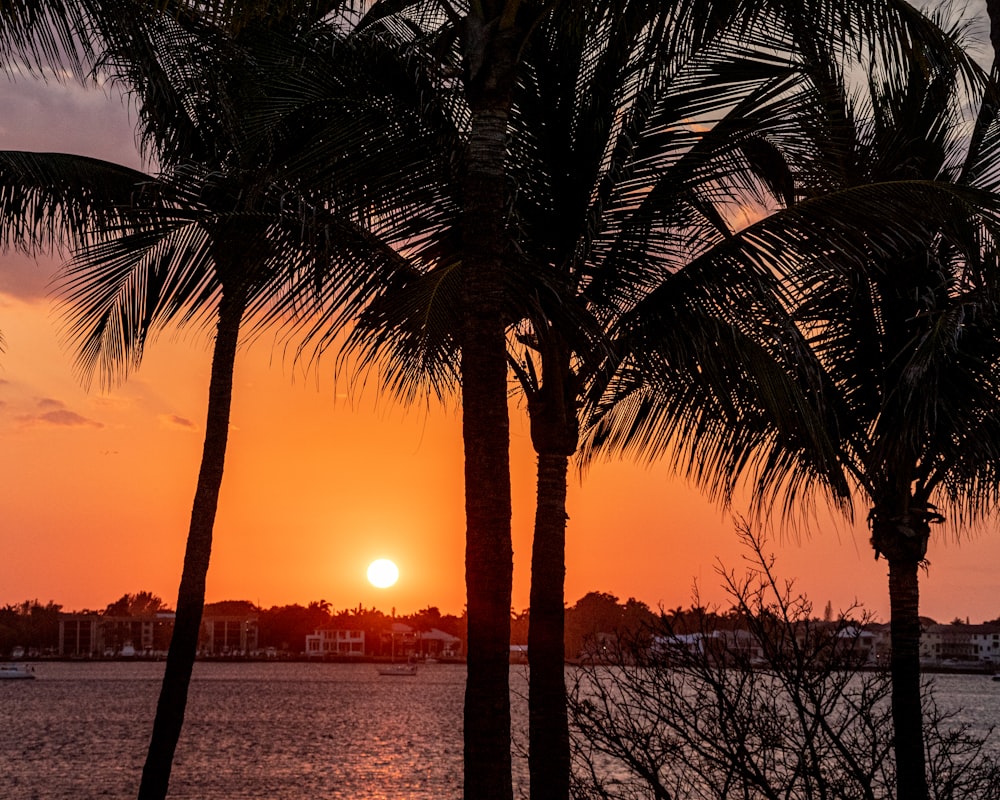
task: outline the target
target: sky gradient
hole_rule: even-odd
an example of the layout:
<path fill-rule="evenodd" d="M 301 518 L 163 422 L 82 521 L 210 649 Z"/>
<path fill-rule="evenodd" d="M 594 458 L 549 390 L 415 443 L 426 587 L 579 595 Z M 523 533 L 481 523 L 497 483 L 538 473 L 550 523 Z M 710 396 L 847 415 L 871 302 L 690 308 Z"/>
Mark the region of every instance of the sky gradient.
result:
<path fill-rule="evenodd" d="M 327 368 L 308 375 L 296 372 L 263 340 L 242 351 L 237 363 L 230 444 L 208 584 L 208 600 L 246 599 L 267 606 L 326 599 L 336 609 L 363 606 L 408 613 L 430 604 L 458 614 L 464 605 L 464 519 L 459 408 L 401 409 L 380 401 L 373 387 L 353 397 Z M 84 390 L 74 372 L 72 354 L 59 344 L 59 313 L 48 287 L 59 258 L 33 260 L 9 253 L 0 256 L 0 327 L 7 345 L 0 359 L 0 529 L 0 604 L 51 599 L 70 610 L 102 608 L 125 592 L 151 591 L 174 605 L 204 429 L 211 342 L 204 332 L 168 333 L 149 346 L 142 369 L 120 387 Z M 566 597 L 571 604 L 588 591 L 602 591 L 670 608 L 690 605 L 695 582 L 705 604 L 723 602 L 716 567 L 744 568 L 732 519 L 659 466 L 598 464 L 583 477 L 570 477 Z M 72 85 L 18 81 L 0 94 L 0 148 L 81 153 L 139 167 L 126 102 Z M 814 524 L 794 535 L 776 530 L 768 546 L 777 555 L 777 571 L 813 599 L 818 614 L 829 600 L 836 611 L 859 601 L 884 620 L 888 617 L 886 563 L 874 561 L 864 524 L 835 523 L 822 514 Z M 976 622 L 1000 617 L 1000 537 L 993 522 L 960 543 L 945 529 L 935 529 L 929 551 L 930 571 L 922 576 L 922 612 L 945 622 L 957 616 Z M 515 578 L 514 609 L 527 607 L 535 464 L 523 408 L 512 406 Z M 364 578 L 367 564 L 381 556 L 399 564 L 401 580 L 391 589 L 377 590 Z"/>

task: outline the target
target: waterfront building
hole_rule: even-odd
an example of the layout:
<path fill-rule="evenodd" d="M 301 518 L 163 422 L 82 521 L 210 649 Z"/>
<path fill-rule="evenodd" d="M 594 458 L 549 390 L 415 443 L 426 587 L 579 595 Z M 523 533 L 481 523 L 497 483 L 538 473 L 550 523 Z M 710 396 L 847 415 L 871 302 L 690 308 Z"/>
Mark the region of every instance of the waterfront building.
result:
<path fill-rule="evenodd" d="M 951 624 L 930 624 L 923 628 L 921 635 L 920 656 L 923 663 L 930 666 L 940 666 L 972 664 L 1000 667 L 1000 624 L 986 623 L 977 625 L 953 623 Z"/>
<path fill-rule="evenodd" d="M 349 656 L 357 657 L 365 655 L 365 632 L 361 630 L 352 630 L 329 628 L 319 628 L 313 634 L 305 636 L 306 654 L 309 658 L 332 656 Z"/>
<path fill-rule="evenodd" d="M 434 658 L 453 659 L 461 656 L 461 639 L 436 628 L 420 630 L 404 623 L 393 622 L 389 632 L 382 634 L 382 654 L 390 652 L 396 656 L 412 657 L 417 659 Z"/>
<path fill-rule="evenodd" d="M 80 658 L 137 656 L 146 657 L 163 657 L 167 652 L 172 634 L 175 616 L 173 612 L 159 612 L 138 616 L 122 616 L 93 613 L 60 615 L 58 653 L 60 657 Z M 256 614 L 218 614 L 206 613 L 203 618 L 199 641 L 199 655 L 208 656 L 245 655 L 258 651 L 258 619 Z"/>
<path fill-rule="evenodd" d="M 71 657 L 109 657 L 143 655 L 148 656 L 164 654 L 168 648 L 174 621 L 174 613 L 158 613 L 137 617 L 93 614 L 71 615 L 61 615 L 59 622 L 59 655 Z"/>
<path fill-rule="evenodd" d="M 239 614 L 206 614 L 203 618 L 199 639 L 199 651 L 201 655 L 211 657 L 216 656 L 247 655 L 257 652 L 259 638 L 258 617 Z"/>

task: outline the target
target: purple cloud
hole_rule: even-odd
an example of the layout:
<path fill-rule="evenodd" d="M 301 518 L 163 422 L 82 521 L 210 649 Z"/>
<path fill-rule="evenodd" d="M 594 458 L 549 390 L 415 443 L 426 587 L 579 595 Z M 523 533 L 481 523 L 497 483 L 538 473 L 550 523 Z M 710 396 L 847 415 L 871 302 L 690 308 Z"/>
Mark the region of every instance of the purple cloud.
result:
<path fill-rule="evenodd" d="M 48 425 L 60 427 L 84 427 L 103 428 L 104 424 L 85 417 L 66 408 L 62 402 L 52 398 L 42 398 L 36 403 L 40 413 L 19 415 L 14 419 L 23 426 Z"/>
<path fill-rule="evenodd" d="M 159 417 L 162 424 L 167 427 L 180 428 L 186 430 L 192 430 L 196 429 L 196 425 L 190 420 L 176 414 L 164 414 Z"/>
<path fill-rule="evenodd" d="M 72 411 L 65 409 L 61 409 L 43 413 L 36 418 L 39 420 L 56 426 L 75 427 L 90 427 L 103 428 L 103 423 L 88 419 Z"/>

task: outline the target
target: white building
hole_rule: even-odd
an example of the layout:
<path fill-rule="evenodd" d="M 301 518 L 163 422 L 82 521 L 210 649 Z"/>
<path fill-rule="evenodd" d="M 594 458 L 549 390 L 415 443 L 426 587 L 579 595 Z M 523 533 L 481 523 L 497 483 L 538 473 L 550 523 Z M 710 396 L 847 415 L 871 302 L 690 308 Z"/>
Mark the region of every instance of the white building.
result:
<path fill-rule="evenodd" d="M 991 623 L 977 625 L 965 624 L 932 624 L 923 629 L 920 642 L 920 656 L 923 663 L 930 665 L 970 662 L 985 663 L 995 667 L 1000 666 L 1000 625 Z"/>
<path fill-rule="evenodd" d="M 317 629 L 314 634 L 306 636 L 306 653 L 308 657 L 339 656 L 363 656 L 365 652 L 365 632 L 361 630 L 327 629 Z"/>

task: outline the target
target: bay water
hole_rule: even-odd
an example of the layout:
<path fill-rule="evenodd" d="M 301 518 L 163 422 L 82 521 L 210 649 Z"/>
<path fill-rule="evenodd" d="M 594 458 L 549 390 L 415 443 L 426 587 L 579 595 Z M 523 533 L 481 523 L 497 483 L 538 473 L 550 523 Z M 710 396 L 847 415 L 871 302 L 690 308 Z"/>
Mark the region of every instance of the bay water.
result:
<path fill-rule="evenodd" d="M 373 664 L 291 663 L 197 663 L 193 676 L 183 732 L 175 757 L 169 796 L 178 800 L 312 800 L 316 798 L 398 799 L 460 798 L 462 793 L 462 729 L 465 665 L 428 664 L 413 677 L 378 676 Z M 158 695 L 164 664 L 153 662 L 44 662 L 35 665 L 35 681 L 0 681 L 0 800 L 86 800 L 94 798 L 135 798 Z M 523 670 L 513 670 L 512 689 L 515 707 L 523 701 Z"/>
<path fill-rule="evenodd" d="M 460 800 L 462 792 L 462 726 L 465 665 L 431 664 L 422 666 L 415 677 L 380 677 L 372 664 L 290 663 L 197 663 L 193 677 L 184 730 L 175 758 L 170 790 L 172 800 L 317 800 L 321 798 L 350 798 L 360 800 Z M 0 800 L 128 800 L 136 795 L 164 666 L 155 662 L 44 662 L 35 665 L 36 681 L 0 681 Z M 1000 721 L 1000 683 L 983 676 L 948 675 L 935 677 L 937 702 L 944 709 L 962 708 L 959 718 L 981 732 Z M 511 676 L 514 740 L 515 797 L 527 794 L 526 761 L 522 758 L 526 724 L 526 668 L 514 665 Z"/>

